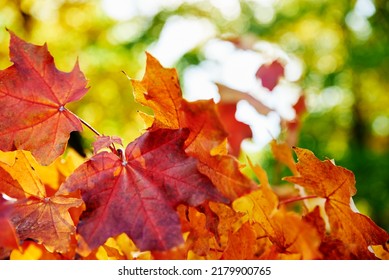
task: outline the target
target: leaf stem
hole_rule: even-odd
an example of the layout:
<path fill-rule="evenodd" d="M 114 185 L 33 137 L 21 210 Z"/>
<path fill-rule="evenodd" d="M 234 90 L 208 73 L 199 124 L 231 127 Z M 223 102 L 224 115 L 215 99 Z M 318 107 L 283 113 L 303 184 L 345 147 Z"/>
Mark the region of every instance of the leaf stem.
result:
<path fill-rule="evenodd" d="M 88 123 L 84 120 L 78 116 L 76 114 L 76 116 L 81 122 L 83 124 L 92 131 L 95 135 L 100 136 L 102 136 L 102 134 L 100 133 Z M 109 147 L 110 149 L 114 154 L 118 155 L 118 152 L 113 142 Z"/>
<path fill-rule="evenodd" d="M 76 117 L 88 128 L 94 133 L 98 136 L 101 136 L 101 134 L 94 128 L 88 123 L 84 120 L 78 116 Z"/>
<path fill-rule="evenodd" d="M 311 195 L 307 196 L 300 196 L 288 198 L 281 201 L 280 201 L 278 206 L 280 206 L 284 204 L 287 204 L 303 200 L 307 199 L 318 198 L 318 196 L 314 195 Z"/>

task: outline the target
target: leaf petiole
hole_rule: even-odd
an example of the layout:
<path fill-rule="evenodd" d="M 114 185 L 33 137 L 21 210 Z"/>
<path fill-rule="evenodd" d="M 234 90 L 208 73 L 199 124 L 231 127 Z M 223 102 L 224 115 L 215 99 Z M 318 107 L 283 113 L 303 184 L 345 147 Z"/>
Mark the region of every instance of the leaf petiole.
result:
<path fill-rule="evenodd" d="M 80 121 L 83 124 L 88 128 L 95 134 L 98 136 L 102 136 L 99 132 L 88 123 L 84 120 L 78 116 L 76 114 L 76 116 Z"/>
<path fill-rule="evenodd" d="M 96 135 L 100 137 L 100 136 L 104 136 L 100 133 L 93 127 L 87 122 L 81 118 L 77 115 L 76 116 L 80 121 L 83 124 L 89 129 Z M 112 143 L 109 148 L 110 148 L 110 149 L 113 153 L 118 155 L 118 152 L 114 144 L 115 143 Z"/>
<path fill-rule="evenodd" d="M 285 199 L 280 201 L 278 207 L 280 207 L 282 205 L 292 203 L 299 201 L 305 200 L 307 199 L 318 198 L 318 196 L 314 195 L 310 195 L 306 196 L 298 196 Z"/>

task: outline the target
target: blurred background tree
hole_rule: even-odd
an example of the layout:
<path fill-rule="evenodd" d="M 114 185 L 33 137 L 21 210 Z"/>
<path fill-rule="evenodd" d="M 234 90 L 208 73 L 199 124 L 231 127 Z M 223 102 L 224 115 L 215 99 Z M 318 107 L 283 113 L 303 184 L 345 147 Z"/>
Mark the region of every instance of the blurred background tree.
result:
<path fill-rule="evenodd" d="M 303 89 L 308 110 L 302 120 L 297 145 L 311 150 L 320 158 L 334 158 L 337 164 L 352 170 L 356 176 L 358 193 L 355 198 L 358 208 L 385 229 L 389 231 L 389 96 L 387 92 L 389 85 L 389 2 L 384 0 L 325 0 L 321 1 L 311 0 L 164 0 L 0 0 L 0 70 L 11 65 L 8 58 L 9 37 L 5 27 L 26 40 L 38 44 L 47 43 L 59 69 L 69 71 L 78 58 L 82 70 L 89 80 L 90 90 L 84 100 L 70 108 L 104 135 L 121 135 L 127 142 L 140 135 L 145 126 L 136 111 L 144 109 L 134 102 L 128 80 L 122 71 L 132 78 L 141 78 L 145 60 L 144 51 L 149 49 L 164 65 L 178 67 L 185 89 L 185 71 L 193 65 L 198 65 L 206 59 L 202 46 L 211 38 L 240 38 L 242 44 L 251 40 L 263 40 L 277 45 L 287 53 L 298 58 L 301 63 L 302 71 L 298 81 Z M 93 136 L 87 132 L 83 135 L 86 149 Z"/>

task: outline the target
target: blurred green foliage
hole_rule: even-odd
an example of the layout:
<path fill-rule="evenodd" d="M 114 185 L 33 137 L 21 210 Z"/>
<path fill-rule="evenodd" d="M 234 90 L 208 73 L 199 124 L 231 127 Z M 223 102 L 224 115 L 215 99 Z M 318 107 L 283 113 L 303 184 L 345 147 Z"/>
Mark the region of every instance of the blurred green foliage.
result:
<path fill-rule="evenodd" d="M 139 135 L 144 126 L 136 111 L 142 109 L 134 102 L 129 81 L 121 71 L 134 78 L 140 78 L 144 64 L 144 51 L 158 40 L 165 24 L 172 16 L 203 18 L 213 23 L 218 37 L 252 36 L 278 44 L 287 52 L 298 56 L 304 64 L 304 73 L 300 80 L 307 98 L 308 112 L 303 119 L 298 145 L 312 150 L 320 158 L 334 158 L 337 164 L 352 170 L 356 174 L 358 192 L 355 199 L 359 208 L 381 226 L 389 230 L 389 27 L 389 2 L 384 0 L 330 0 L 240 1 L 234 15 L 228 15 L 216 5 L 221 1 L 187 1 L 182 4 L 158 10 L 151 14 L 139 14 L 125 20 L 115 20 L 107 15 L 99 1 L 67 0 L 0 0 L 0 69 L 10 66 L 8 55 L 8 35 L 5 26 L 24 39 L 37 44 L 47 42 L 59 68 L 68 72 L 78 58 L 82 70 L 89 79 L 90 90 L 85 99 L 71 107 L 75 112 L 103 134 L 121 136 L 128 142 Z M 180 73 L 188 66 L 203 60 L 202 53 L 196 47 L 182 56 L 176 65 Z M 85 138 L 90 140 L 93 135 L 86 133 Z M 140 1 L 127 0 L 135 5 Z"/>

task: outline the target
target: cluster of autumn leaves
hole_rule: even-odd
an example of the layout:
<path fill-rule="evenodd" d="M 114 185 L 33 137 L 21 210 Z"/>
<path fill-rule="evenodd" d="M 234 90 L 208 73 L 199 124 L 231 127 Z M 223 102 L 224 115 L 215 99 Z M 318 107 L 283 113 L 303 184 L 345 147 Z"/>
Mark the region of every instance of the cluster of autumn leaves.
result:
<path fill-rule="evenodd" d="M 148 128 L 144 134 L 124 148 L 120 138 L 99 135 L 94 143 L 94 154 L 85 161 L 70 150 L 64 152 L 70 131 L 82 131 L 82 121 L 64 106 L 68 103 L 81 99 L 86 92 L 86 81 L 77 64 L 69 74 L 57 70 L 46 46 L 37 46 L 23 41 L 11 33 L 10 55 L 13 65 L 0 72 L 0 194 L 0 257 L 15 259 L 25 258 L 30 259 L 365 259 L 388 258 L 387 242 L 389 235 L 368 217 L 358 213 L 353 205 L 352 196 L 356 193 L 353 172 L 335 165 L 331 160 L 319 161 L 310 150 L 295 148 L 299 163 L 294 161 L 291 149 L 285 144 L 273 141 L 271 145 L 275 159 L 288 167 L 293 175 L 284 179 L 296 186 L 295 196 L 281 199 L 269 184 L 266 173 L 260 166 L 249 163 L 250 168 L 257 177 L 252 179 L 241 173 L 241 163 L 229 153 L 226 132 L 214 101 L 189 102 L 183 99 L 176 71 L 162 67 L 157 60 L 148 54 L 145 75 L 141 81 L 131 80 L 135 98 L 139 103 L 152 109 L 155 116 L 141 114 Z M 294 211 L 290 202 L 301 203 L 301 211 Z"/>

